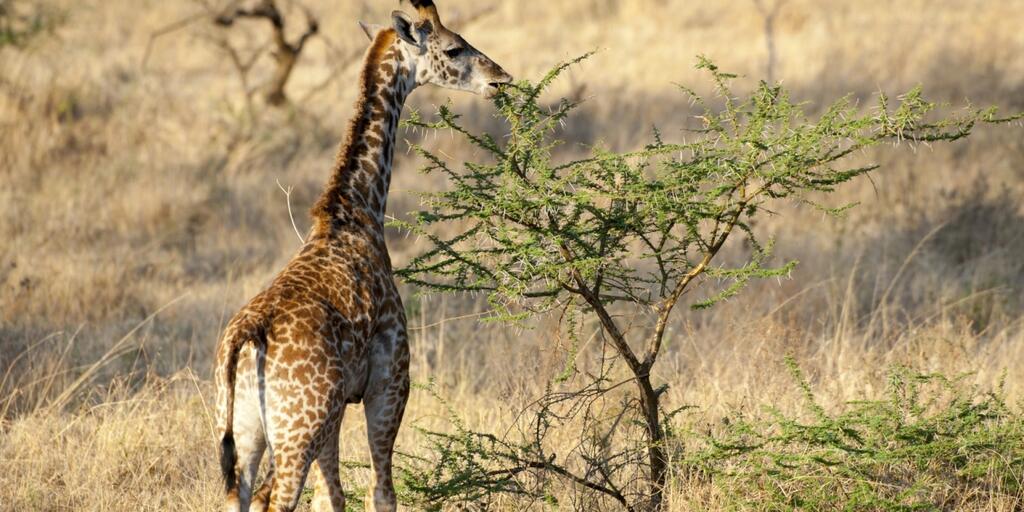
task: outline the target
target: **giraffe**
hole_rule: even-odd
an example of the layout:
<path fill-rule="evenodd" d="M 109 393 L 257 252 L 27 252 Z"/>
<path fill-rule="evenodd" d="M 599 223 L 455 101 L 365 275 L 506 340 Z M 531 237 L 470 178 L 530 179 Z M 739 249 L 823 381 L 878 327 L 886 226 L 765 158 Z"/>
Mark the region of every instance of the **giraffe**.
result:
<path fill-rule="evenodd" d="M 218 429 L 222 436 L 220 461 L 227 492 L 226 511 L 291 511 L 296 507 L 310 467 L 315 481 L 314 510 L 345 511 L 345 500 L 339 475 L 339 430 L 346 404 L 363 402 L 374 477 L 373 504 L 376 511 L 393 511 L 397 506 L 392 477 L 392 453 L 409 391 L 409 352 L 403 306 L 394 281 L 383 230 L 397 126 L 405 100 L 417 86 L 429 84 L 493 97 L 511 78 L 507 72 L 444 25 L 432 0 L 411 0 L 418 17 L 394 10 L 390 27 L 360 24 L 372 42 L 364 57 L 355 111 L 325 190 L 312 208 L 313 224 L 306 242 L 285 268 L 230 321 L 217 346 L 215 369 Z M 269 448 L 270 469 L 258 490 L 253 488 L 261 458 Z"/>

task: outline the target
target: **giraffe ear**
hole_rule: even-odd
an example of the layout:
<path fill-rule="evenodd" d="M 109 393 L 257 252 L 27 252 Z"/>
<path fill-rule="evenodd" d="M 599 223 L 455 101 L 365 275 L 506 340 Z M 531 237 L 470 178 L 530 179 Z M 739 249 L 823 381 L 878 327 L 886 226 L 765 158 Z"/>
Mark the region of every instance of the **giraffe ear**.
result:
<path fill-rule="evenodd" d="M 417 41 L 415 35 L 417 31 L 413 25 L 413 21 L 405 12 L 395 10 L 392 14 L 393 25 L 399 38 L 411 45 L 418 47 L 422 45 Z"/>
<path fill-rule="evenodd" d="M 370 40 L 373 41 L 380 32 L 386 28 L 380 25 L 374 24 L 369 24 L 359 21 L 359 25 Z"/>

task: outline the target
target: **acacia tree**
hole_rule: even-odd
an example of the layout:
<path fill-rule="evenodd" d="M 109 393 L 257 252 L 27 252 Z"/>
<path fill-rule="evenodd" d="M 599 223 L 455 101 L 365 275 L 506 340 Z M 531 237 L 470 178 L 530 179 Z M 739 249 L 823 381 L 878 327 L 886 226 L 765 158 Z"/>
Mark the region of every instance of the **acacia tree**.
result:
<path fill-rule="evenodd" d="M 558 66 L 537 83 L 520 82 L 495 99 L 499 115 L 508 123 L 507 137 L 472 133 L 447 106 L 431 122 L 414 115 L 407 123 L 417 129 L 454 131 L 482 150 L 487 159 L 456 164 L 418 145 L 414 149 L 428 161 L 425 172 L 443 173 L 452 184 L 448 190 L 423 195 L 424 210 L 395 225 L 429 239 L 431 246 L 398 273 L 405 281 L 434 292 L 485 292 L 499 319 L 518 321 L 553 311 L 559 312 L 572 343 L 567 370 L 535 404 L 533 429 L 519 440 L 470 431 L 456 423 L 456 433 L 430 432 L 438 459 L 406 471 L 406 484 L 426 501 L 475 500 L 494 493 L 548 496 L 550 481 L 561 481 L 612 500 L 627 510 L 661 510 L 672 457 L 669 437 L 673 412 L 661 399 L 669 384 L 651 378 L 665 345 L 666 329 L 681 304 L 700 311 L 737 294 L 750 279 L 788 275 L 796 262 L 768 266 L 773 243 L 761 243 L 750 222 L 781 200 L 799 200 L 835 214 L 852 205 L 826 209 L 813 199 L 878 167 L 845 164 L 855 152 L 886 142 L 924 143 L 955 140 L 968 136 L 977 124 L 1003 122 L 992 108 L 939 115 L 918 87 L 899 97 L 895 106 L 882 94 L 874 108 L 864 110 L 848 97 L 838 100 L 812 121 L 781 86 L 762 83 L 748 96 L 740 97 L 729 86 L 733 77 L 702 57 L 697 66 L 710 74 L 716 98 L 708 101 L 688 88 L 681 91 L 701 109 L 700 126 L 684 143 L 667 142 L 656 130 L 650 145 L 632 153 L 616 153 L 595 148 L 589 157 L 558 163 L 551 154 L 560 143 L 555 130 L 579 103 L 563 100 L 554 109 L 543 105 L 538 98 L 560 73 L 582 58 Z M 590 318 L 599 326 L 602 341 L 615 357 L 601 359 L 600 371 L 574 376 L 579 327 Z M 579 419 L 581 444 L 559 455 L 545 440 L 554 429 L 566 427 L 572 417 Z M 725 266 L 716 258 L 732 238 L 746 239 L 748 249 L 741 265 Z M 600 421 L 593 412 L 594 404 L 614 392 L 619 401 L 614 413 Z M 647 321 L 645 328 L 626 329 L 625 318 Z M 636 442 L 632 425 L 640 425 L 641 442 Z"/>

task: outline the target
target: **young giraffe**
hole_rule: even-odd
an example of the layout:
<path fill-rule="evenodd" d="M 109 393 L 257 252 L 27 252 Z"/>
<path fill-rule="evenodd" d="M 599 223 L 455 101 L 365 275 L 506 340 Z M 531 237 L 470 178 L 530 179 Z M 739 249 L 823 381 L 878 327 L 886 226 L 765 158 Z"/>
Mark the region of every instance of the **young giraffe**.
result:
<path fill-rule="evenodd" d="M 396 10 L 392 15 L 393 28 L 363 26 L 372 43 L 364 59 L 357 108 L 328 185 L 311 212 L 315 221 L 307 242 L 267 289 L 257 295 L 231 320 L 218 346 L 215 373 L 218 395 L 218 426 L 222 433 L 221 464 L 227 488 L 227 510 L 293 511 L 312 463 L 317 462 L 314 510 L 344 511 L 345 500 L 339 476 L 339 429 L 346 404 L 363 401 L 374 475 L 374 509 L 387 512 L 396 508 L 391 458 L 409 389 L 409 355 L 403 306 L 394 281 L 383 230 L 397 126 L 406 97 L 419 85 L 429 84 L 491 96 L 512 79 L 503 69 L 442 24 L 432 0 L 413 0 L 418 20 Z M 270 447 L 271 470 L 255 495 L 252 488 L 265 448 Z"/>

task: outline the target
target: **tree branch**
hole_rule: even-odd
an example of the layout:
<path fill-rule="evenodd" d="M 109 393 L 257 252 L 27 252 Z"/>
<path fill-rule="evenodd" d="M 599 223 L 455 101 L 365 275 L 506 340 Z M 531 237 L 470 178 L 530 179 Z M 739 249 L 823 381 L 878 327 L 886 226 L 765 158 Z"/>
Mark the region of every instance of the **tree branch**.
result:
<path fill-rule="evenodd" d="M 677 283 L 672 292 L 658 307 L 658 318 L 654 332 L 649 340 L 642 364 L 647 371 L 653 366 L 660 352 L 670 315 L 679 299 L 693 280 L 706 271 L 711 261 L 718 253 L 737 224 L 748 203 L 765 189 L 762 188 L 747 196 L 741 184 L 739 193 L 744 197 L 736 206 L 724 229 L 713 242 L 698 264 Z"/>
<path fill-rule="evenodd" d="M 632 512 L 637 510 L 630 505 L 624 495 L 617 490 L 606 487 L 574 474 L 562 467 L 547 462 L 537 461 L 522 461 L 519 467 L 491 471 L 486 474 L 489 476 L 494 476 L 506 474 L 511 476 L 520 473 L 529 469 L 539 469 L 549 471 L 580 485 L 607 495 L 617 501 L 628 511 Z"/>
<path fill-rule="evenodd" d="M 572 268 L 570 272 L 576 284 L 575 289 L 563 285 L 567 291 L 573 291 L 581 295 L 594 310 L 605 330 L 610 336 L 617 351 L 636 376 L 640 376 L 642 372 L 641 364 L 612 317 L 608 312 L 598 295 L 593 292 L 576 269 Z M 568 247 L 563 242 L 560 246 L 560 252 L 564 260 L 571 265 L 576 260 Z"/>

